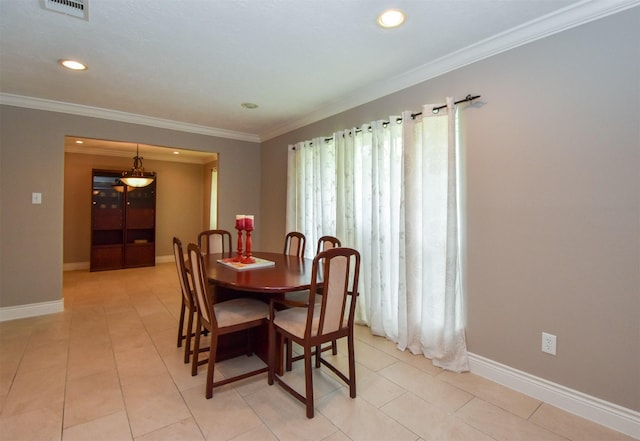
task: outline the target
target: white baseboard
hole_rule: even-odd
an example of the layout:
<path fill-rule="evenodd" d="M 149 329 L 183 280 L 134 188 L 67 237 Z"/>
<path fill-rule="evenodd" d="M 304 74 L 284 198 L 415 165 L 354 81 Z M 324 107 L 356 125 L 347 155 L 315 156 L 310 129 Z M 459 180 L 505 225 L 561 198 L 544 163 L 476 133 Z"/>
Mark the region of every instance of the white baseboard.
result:
<path fill-rule="evenodd" d="M 0 322 L 12 320 L 55 313 L 59 313 L 64 311 L 64 300 L 60 298 L 60 300 L 30 304 L 0 308 Z"/>
<path fill-rule="evenodd" d="M 473 373 L 550 404 L 561 409 L 638 439 L 640 439 L 640 413 L 580 392 L 518 370 L 469 352 L 470 371 Z"/>
<path fill-rule="evenodd" d="M 55 313 L 63 312 L 64 308 L 64 299 L 54 301 L 0 308 L 0 322 Z M 63 264 L 63 271 L 89 270 L 90 266 L 89 262 L 76 262 L 74 263 L 67 263 Z M 156 256 L 156 263 L 163 263 L 174 262 L 174 255 L 168 255 L 166 256 Z"/>
<path fill-rule="evenodd" d="M 172 253 L 171 255 L 161 256 L 156 256 L 156 263 L 165 263 L 174 262 L 174 257 Z"/>
<path fill-rule="evenodd" d="M 73 263 L 64 263 L 63 266 L 63 271 L 87 270 L 89 270 L 90 266 L 90 262 L 77 262 Z"/>
<path fill-rule="evenodd" d="M 90 268 L 90 262 L 75 262 L 71 263 L 67 263 L 63 264 L 63 271 L 87 270 L 91 269 Z M 156 256 L 155 263 L 165 263 L 174 262 L 174 255 L 167 255 L 165 256 Z"/>

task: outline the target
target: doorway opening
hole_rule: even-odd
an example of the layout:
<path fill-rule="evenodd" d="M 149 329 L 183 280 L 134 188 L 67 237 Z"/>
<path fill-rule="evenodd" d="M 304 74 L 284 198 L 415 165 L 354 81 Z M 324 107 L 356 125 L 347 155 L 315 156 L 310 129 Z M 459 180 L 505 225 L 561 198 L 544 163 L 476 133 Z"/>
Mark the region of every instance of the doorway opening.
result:
<path fill-rule="evenodd" d="M 172 238 L 179 237 L 184 243 L 195 242 L 199 232 L 217 223 L 218 199 L 218 154 L 214 152 L 204 152 L 180 148 L 71 136 L 65 136 L 64 180 L 63 267 L 65 271 L 70 270 L 89 269 L 91 240 L 92 169 L 130 170 L 138 147 L 145 170 L 156 172 L 157 180 L 155 263 L 173 261 Z"/>

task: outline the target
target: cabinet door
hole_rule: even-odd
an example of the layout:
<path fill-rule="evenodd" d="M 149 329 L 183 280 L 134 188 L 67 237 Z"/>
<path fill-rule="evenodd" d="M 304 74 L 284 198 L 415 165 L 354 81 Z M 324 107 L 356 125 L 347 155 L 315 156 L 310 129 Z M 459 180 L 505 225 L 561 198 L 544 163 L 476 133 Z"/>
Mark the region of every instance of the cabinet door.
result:
<path fill-rule="evenodd" d="M 93 175 L 92 200 L 92 230 L 123 230 L 123 220 L 124 193 L 114 188 L 115 177 L 110 176 Z"/>
<path fill-rule="evenodd" d="M 91 252 L 90 271 L 123 268 L 124 234 L 123 230 L 124 224 L 124 205 L 125 195 L 123 187 L 115 185 L 118 173 L 102 172 L 94 170 L 92 178 Z"/>
<path fill-rule="evenodd" d="M 126 195 L 126 213 L 125 217 L 126 227 L 125 267 L 147 266 L 155 264 L 155 213 L 156 191 L 156 181 L 146 187 L 136 188 L 129 188 Z"/>
<path fill-rule="evenodd" d="M 136 243 L 151 243 L 155 241 L 155 182 L 145 187 L 139 188 L 131 188 L 127 191 L 126 214 L 126 220 L 127 244 Z"/>

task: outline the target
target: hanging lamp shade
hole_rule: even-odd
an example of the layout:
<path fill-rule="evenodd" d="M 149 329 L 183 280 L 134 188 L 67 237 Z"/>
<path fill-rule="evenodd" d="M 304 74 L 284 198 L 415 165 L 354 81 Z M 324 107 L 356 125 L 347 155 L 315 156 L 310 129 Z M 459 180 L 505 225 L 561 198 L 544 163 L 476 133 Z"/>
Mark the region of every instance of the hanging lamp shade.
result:
<path fill-rule="evenodd" d="M 120 179 L 123 183 L 130 187 L 134 187 L 138 188 L 147 186 L 153 182 L 155 178 L 155 172 L 145 172 L 142 163 L 143 158 L 139 156 L 139 145 L 137 145 L 136 155 L 134 158 L 134 163 L 131 171 L 122 172 L 122 176 Z"/>
<path fill-rule="evenodd" d="M 113 184 L 112 183 L 112 188 L 116 191 L 120 193 L 123 193 L 126 189 L 130 190 L 131 188 L 123 183 L 120 178 L 116 178 Z"/>

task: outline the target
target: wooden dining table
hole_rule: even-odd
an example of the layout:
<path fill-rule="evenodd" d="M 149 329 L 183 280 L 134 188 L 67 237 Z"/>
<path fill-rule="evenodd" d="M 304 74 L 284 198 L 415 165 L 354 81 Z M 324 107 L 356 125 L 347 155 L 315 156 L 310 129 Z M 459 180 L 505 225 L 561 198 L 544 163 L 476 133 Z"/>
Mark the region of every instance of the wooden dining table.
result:
<path fill-rule="evenodd" d="M 274 266 L 251 269 L 235 269 L 218 262 L 223 259 L 234 258 L 234 254 L 209 254 L 204 256 L 209 282 L 225 291 L 248 293 L 249 292 L 263 294 L 267 301 L 270 296 L 282 297 L 284 293 L 310 289 L 313 260 L 295 256 L 287 255 L 282 253 L 260 252 L 255 252 L 251 255 L 274 263 Z"/>
<path fill-rule="evenodd" d="M 235 269 L 223 264 L 218 260 L 233 258 L 236 254 L 204 254 L 204 259 L 209 283 L 215 288 L 214 302 L 220 302 L 240 297 L 248 297 L 258 299 L 267 303 L 273 298 L 282 299 L 289 292 L 308 290 L 311 284 L 311 277 L 313 260 L 281 253 L 261 252 L 254 252 L 251 256 L 273 262 L 273 266 L 250 269 Z M 246 352 L 247 333 L 226 334 L 219 340 L 216 359 L 221 360 L 238 356 Z M 255 353 L 267 363 L 268 357 L 268 326 L 264 326 L 254 335 Z M 281 360 L 282 347 L 275 348 L 278 354 L 277 360 Z M 280 373 L 283 367 L 279 363 L 276 368 Z"/>

